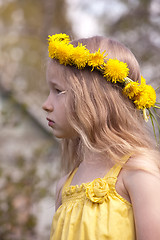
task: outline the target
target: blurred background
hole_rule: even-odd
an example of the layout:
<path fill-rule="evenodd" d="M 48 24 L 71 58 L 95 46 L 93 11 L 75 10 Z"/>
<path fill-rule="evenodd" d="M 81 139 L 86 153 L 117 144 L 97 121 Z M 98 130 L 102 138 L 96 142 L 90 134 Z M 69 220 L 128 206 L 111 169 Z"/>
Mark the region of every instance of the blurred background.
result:
<path fill-rule="evenodd" d="M 41 108 L 43 102 L 47 96 L 48 90 L 45 80 L 45 72 L 47 56 L 47 36 L 53 34 L 62 32 L 70 35 L 72 39 L 97 35 L 105 35 L 117 39 L 129 47 L 136 56 L 141 66 L 142 74 L 155 89 L 160 85 L 160 0 L 154 0 L 54 0 L 0 0 L 0 240 L 40 240 L 49 239 L 50 229 L 54 209 L 55 184 L 60 174 L 60 149 L 58 140 L 53 137 L 45 119 L 45 115 Z"/>

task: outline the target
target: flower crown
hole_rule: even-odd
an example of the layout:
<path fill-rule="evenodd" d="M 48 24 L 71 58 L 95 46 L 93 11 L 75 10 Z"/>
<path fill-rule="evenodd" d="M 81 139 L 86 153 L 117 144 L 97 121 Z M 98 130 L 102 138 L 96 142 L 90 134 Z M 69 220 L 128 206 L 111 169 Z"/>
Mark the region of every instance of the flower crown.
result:
<path fill-rule="evenodd" d="M 90 67 L 92 72 L 95 69 L 100 71 L 106 80 L 115 83 L 117 82 L 122 84 L 123 94 L 127 96 L 135 104 L 136 108 L 142 110 L 145 121 L 148 121 L 149 116 L 150 116 L 153 127 L 155 134 L 155 129 L 153 121 L 154 119 L 158 125 L 156 117 L 154 114 L 155 112 L 157 116 L 155 108 L 160 108 L 154 104 L 160 104 L 156 102 L 156 93 L 153 87 L 149 85 L 147 85 L 145 79 L 141 76 L 141 83 L 135 82 L 128 77 L 129 73 L 129 69 L 126 63 L 123 62 L 116 59 L 107 59 L 107 55 L 104 55 L 105 51 L 101 53 L 100 47 L 97 52 L 91 53 L 82 43 L 78 43 L 77 48 L 70 44 L 70 39 L 68 35 L 60 33 L 61 34 L 56 34 L 48 37 L 49 46 L 48 47 L 49 57 L 58 60 L 60 64 L 74 66 L 79 69 L 83 69 L 86 67 Z M 154 113 L 149 109 L 153 106 Z M 147 117 L 146 108 L 150 114 Z M 159 134 L 160 132 L 160 128 L 158 124 Z"/>

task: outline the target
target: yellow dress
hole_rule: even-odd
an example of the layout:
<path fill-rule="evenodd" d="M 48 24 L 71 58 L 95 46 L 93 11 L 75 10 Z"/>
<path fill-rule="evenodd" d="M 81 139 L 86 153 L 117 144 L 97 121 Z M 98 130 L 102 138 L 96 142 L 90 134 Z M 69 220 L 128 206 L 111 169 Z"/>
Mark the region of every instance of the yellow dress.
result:
<path fill-rule="evenodd" d="M 62 190 L 62 205 L 58 209 L 54 216 L 51 231 L 50 240 L 136 240 L 132 205 L 125 199 L 119 195 L 116 191 L 115 186 L 117 179 L 117 177 L 121 169 L 121 166 L 116 164 L 109 171 L 104 178 L 98 178 L 88 183 L 84 183 L 79 186 L 70 186 L 73 177 L 77 169 L 73 172 L 66 182 Z"/>

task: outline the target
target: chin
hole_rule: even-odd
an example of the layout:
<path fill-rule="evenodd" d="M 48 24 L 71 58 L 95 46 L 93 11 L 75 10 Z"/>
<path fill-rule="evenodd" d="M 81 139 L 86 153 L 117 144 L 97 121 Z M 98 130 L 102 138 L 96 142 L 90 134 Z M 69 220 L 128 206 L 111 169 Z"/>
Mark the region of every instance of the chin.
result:
<path fill-rule="evenodd" d="M 64 136 L 54 135 L 57 139 L 65 139 L 65 137 Z"/>
<path fill-rule="evenodd" d="M 67 128 L 69 129 L 65 129 L 68 131 L 63 131 L 59 129 L 53 129 L 53 134 L 56 138 L 61 139 L 73 139 L 77 137 L 78 135 L 76 131 L 70 128 Z"/>
<path fill-rule="evenodd" d="M 58 133 L 60 134 L 56 133 L 58 134 L 54 133 L 54 136 L 59 139 L 73 139 L 77 137 L 77 134 L 73 133 L 75 134 L 70 134 L 72 133 L 68 134 L 62 134 Z"/>
<path fill-rule="evenodd" d="M 54 132 L 53 134 L 56 138 L 61 139 L 65 139 L 72 138 L 67 135 L 68 134 L 56 133 Z"/>

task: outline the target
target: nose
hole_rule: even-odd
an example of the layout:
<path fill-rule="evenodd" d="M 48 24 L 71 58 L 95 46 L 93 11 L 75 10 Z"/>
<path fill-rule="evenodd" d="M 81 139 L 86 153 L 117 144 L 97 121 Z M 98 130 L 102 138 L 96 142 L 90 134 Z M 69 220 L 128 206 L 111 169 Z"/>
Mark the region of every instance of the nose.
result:
<path fill-rule="evenodd" d="M 53 110 L 53 106 L 49 100 L 49 99 L 48 97 L 44 103 L 43 102 L 42 109 L 47 112 L 52 112 Z"/>

